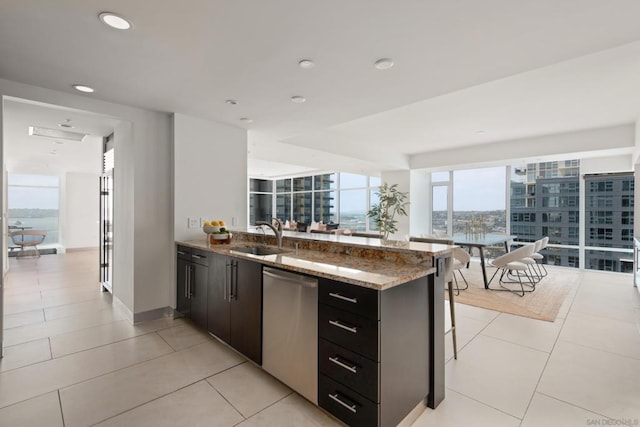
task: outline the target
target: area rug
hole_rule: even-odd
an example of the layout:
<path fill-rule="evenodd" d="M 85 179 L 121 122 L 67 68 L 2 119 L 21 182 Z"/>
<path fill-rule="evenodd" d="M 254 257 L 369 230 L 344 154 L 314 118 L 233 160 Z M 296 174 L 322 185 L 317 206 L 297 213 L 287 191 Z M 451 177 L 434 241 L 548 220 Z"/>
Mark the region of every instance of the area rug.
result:
<path fill-rule="evenodd" d="M 573 286 L 577 286 L 580 278 L 580 270 L 567 268 L 548 267 L 549 274 L 538 283 L 534 292 L 527 293 L 522 297 L 514 293 L 486 290 L 483 283 L 480 263 L 472 262 L 469 268 L 461 270 L 469 284 L 469 289 L 460 291 L 459 295 L 454 296 L 455 302 L 470 305 L 530 318 L 548 321 L 555 320 L 563 303 Z M 499 288 L 499 272 L 491 284 L 491 288 Z M 487 268 L 488 280 L 495 273 L 495 268 Z M 458 274 L 458 284 L 463 287 L 464 283 Z"/>

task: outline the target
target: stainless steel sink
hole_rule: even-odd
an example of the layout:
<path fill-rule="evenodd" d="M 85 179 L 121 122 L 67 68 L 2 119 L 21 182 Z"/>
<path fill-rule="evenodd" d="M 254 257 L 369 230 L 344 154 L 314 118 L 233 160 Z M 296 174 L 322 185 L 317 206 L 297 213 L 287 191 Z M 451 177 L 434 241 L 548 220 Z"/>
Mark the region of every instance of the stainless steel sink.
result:
<path fill-rule="evenodd" d="M 249 247 L 237 247 L 230 250 L 232 252 L 240 252 L 249 254 L 265 256 L 268 255 L 280 254 L 290 252 L 290 250 L 281 249 L 277 248 L 262 246 L 253 246 Z"/>

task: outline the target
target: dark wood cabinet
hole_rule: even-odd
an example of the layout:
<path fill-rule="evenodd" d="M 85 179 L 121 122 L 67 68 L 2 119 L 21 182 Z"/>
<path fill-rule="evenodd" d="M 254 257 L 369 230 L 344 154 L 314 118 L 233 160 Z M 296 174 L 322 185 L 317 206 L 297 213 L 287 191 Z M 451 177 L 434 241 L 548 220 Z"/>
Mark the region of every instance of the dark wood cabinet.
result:
<path fill-rule="evenodd" d="M 228 290 L 229 272 L 230 257 L 214 254 L 212 256 L 209 286 L 208 289 L 208 331 L 225 342 L 230 343 L 230 306 L 227 294 Z"/>
<path fill-rule="evenodd" d="M 242 260 L 234 260 L 235 264 L 235 270 L 233 298 L 230 304 L 230 344 L 243 354 L 258 364 L 262 364 L 262 265 L 254 262 Z"/>
<path fill-rule="evenodd" d="M 429 329 L 430 321 L 430 290 L 443 285 L 442 280 L 431 275 L 381 291 L 361 287 L 326 279 L 320 279 L 318 324 L 319 346 L 318 369 L 318 405 L 351 426 L 396 426 L 419 403 L 430 396 L 432 379 L 429 370 L 431 354 Z"/>
<path fill-rule="evenodd" d="M 177 251 L 177 297 L 176 310 L 183 315 L 192 319 L 195 324 L 202 327 L 207 327 L 207 295 L 209 276 L 209 255 L 205 252 L 182 246 L 178 246 Z"/>
<path fill-rule="evenodd" d="M 212 254 L 212 272 L 209 283 L 208 300 L 208 331 L 227 343 L 250 359 L 261 365 L 262 360 L 262 264 L 217 254 Z"/>

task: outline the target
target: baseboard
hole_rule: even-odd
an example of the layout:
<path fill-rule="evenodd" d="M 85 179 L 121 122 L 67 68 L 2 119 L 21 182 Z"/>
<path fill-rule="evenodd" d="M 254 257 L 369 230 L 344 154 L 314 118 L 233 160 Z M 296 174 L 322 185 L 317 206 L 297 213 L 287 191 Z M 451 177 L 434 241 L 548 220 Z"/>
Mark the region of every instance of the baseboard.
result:
<path fill-rule="evenodd" d="M 78 252 L 90 251 L 94 251 L 99 249 L 99 247 L 79 247 L 77 248 L 65 248 L 65 252 L 69 253 Z"/>
<path fill-rule="evenodd" d="M 414 423 L 427 408 L 425 401 L 422 401 L 410 412 L 407 415 L 398 425 L 397 427 L 408 427 L 414 424 Z"/>
<path fill-rule="evenodd" d="M 162 308 L 155 309 L 139 313 L 135 313 L 133 316 L 133 325 L 140 323 L 148 321 L 167 317 L 172 318 L 174 312 L 173 308 L 167 306 Z"/>
<path fill-rule="evenodd" d="M 46 248 L 42 249 L 39 249 L 40 256 L 45 255 L 57 254 L 58 250 L 55 248 Z M 24 258 L 31 258 L 35 257 L 35 253 L 36 253 L 34 249 L 28 249 L 23 252 L 28 254 L 26 255 L 21 255 L 19 258 L 21 258 L 24 256 Z M 14 250 L 9 252 L 8 257 L 11 258 L 18 258 L 17 256 L 21 251 L 19 250 Z"/>

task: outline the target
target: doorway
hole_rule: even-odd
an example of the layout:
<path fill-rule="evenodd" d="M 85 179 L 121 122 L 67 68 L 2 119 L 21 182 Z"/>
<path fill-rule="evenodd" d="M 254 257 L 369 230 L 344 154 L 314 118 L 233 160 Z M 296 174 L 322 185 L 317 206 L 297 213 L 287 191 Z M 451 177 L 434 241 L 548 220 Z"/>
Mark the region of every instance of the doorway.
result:
<path fill-rule="evenodd" d="M 104 171 L 104 146 L 110 135 L 110 147 L 114 146 L 114 130 L 121 120 L 80 110 L 14 98 L 4 98 L 2 107 L 3 141 L 3 156 L 6 167 L 3 176 L 3 210 L 6 221 L 4 228 L 2 267 L 4 273 L 12 266 L 28 273 L 29 268 L 33 268 L 34 278 L 48 261 L 44 258 L 77 251 L 85 262 L 93 264 L 94 273 L 91 281 L 97 285 L 94 289 L 99 290 L 103 280 L 96 273 L 101 262 L 99 258 L 99 249 L 102 245 L 100 215 L 100 181 Z M 48 239 L 42 247 L 40 258 L 14 260 L 9 264 L 9 253 L 12 241 L 6 236 L 9 226 L 46 231 Z M 4 306 L 11 303 L 12 295 L 7 295 L 4 286 L 0 286 L 0 352 L 2 347 L 3 333 Z M 108 255 L 110 260 L 113 241 L 112 223 L 113 207 L 112 201 L 109 205 L 110 218 Z M 109 261 L 108 285 L 102 288 L 112 292 L 112 263 Z M 113 161 L 109 170 L 113 178 Z M 113 196 L 113 188 L 111 179 L 111 201 Z"/>

